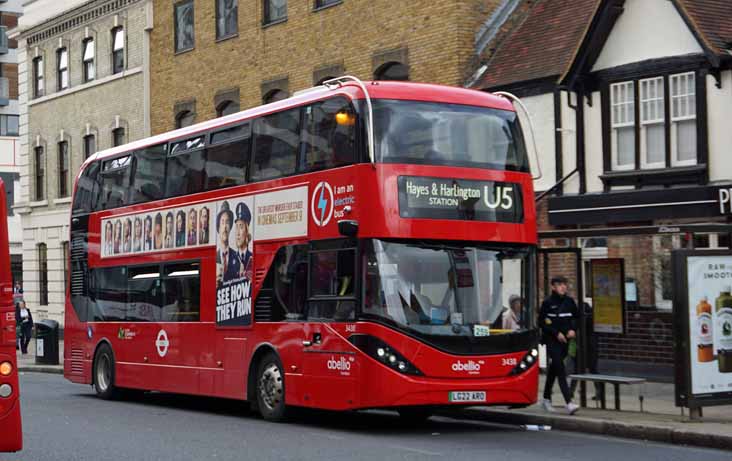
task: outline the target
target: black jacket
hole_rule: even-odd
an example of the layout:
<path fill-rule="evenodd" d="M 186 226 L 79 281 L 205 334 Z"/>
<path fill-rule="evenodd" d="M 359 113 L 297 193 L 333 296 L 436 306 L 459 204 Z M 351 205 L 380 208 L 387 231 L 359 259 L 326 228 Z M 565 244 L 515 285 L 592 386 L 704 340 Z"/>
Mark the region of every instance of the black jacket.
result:
<path fill-rule="evenodd" d="M 569 330 L 577 330 L 578 310 L 574 301 L 569 295 L 560 296 L 555 291 L 550 296 L 545 299 L 540 308 L 539 321 L 543 334 L 544 342 L 551 340 L 556 340 L 558 333 L 562 333 L 566 336 Z"/>

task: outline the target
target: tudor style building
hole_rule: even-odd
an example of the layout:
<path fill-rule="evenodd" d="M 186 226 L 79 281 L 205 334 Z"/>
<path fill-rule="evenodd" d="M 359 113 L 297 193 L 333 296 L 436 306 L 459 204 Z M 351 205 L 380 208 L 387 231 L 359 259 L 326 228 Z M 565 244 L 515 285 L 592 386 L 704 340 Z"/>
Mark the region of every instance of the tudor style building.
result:
<path fill-rule="evenodd" d="M 488 90 L 509 90 L 522 97 L 534 119 L 543 178 L 536 183 L 541 217 L 541 247 L 554 249 L 543 255 L 545 276 L 561 271 L 580 281 L 588 282 L 591 258 L 623 258 L 627 291 L 622 333 L 600 334 L 601 367 L 640 365 L 645 372 L 669 375 L 673 361 L 672 341 L 670 250 L 677 248 L 729 248 L 732 228 L 732 207 L 727 203 L 732 182 L 732 22 L 732 2 L 720 0 L 539 0 L 532 6 L 487 62 L 478 87 Z M 591 303 L 589 283 L 575 283 L 574 290 Z M 571 260 L 577 255 L 583 259 L 578 272 Z"/>

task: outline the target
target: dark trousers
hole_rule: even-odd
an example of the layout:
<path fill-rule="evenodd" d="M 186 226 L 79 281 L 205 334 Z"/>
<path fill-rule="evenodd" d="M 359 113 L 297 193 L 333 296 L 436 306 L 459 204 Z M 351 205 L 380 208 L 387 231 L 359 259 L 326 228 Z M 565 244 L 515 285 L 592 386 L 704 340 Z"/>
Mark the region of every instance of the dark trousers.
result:
<path fill-rule="evenodd" d="M 28 351 L 28 345 L 31 339 L 32 334 L 32 330 L 23 328 L 22 330 L 21 328 L 21 336 L 20 340 L 21 352 L 25 355 Z"/>
<path fill-rule="evenodd" d="M 550 361 L 549 368 L 547 374 L 544 393 L 544 398 L 550 400 L 555 379 L 558 381 L 560 389 L 562 393 L 566 403 L 570 402 L 572 397 L 569 386 L 567 382 L 564 361 L 567 356 L 568 348 L 567 344 L 561 343 L 556 340 L 549 340 L 546 344 L 547 354 Z"/>

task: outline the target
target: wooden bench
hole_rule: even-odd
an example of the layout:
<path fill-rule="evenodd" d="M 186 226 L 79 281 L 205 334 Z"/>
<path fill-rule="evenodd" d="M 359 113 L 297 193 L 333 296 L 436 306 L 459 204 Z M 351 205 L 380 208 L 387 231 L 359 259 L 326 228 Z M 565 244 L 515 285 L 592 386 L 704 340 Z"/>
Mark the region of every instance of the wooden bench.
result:
<path fill-rule="evenodd" d="M 646 382 L 646 378 L 627 377 L 596 374 L 572 374 L 567 378 L 582 382 L 591 382 L 599 384 L 600 388 L 599 396 L 601 408 L 606 410 L 606 405 L 605 384 L 611 384 L 614 386 L 615 410 L 620 411 L 620 385 L 642 385 Z M 643 393 L 642 388 L 639 394 L 640 411 L 643 412 Z M 582 403 L 584 407 L 585 402 Z"/>

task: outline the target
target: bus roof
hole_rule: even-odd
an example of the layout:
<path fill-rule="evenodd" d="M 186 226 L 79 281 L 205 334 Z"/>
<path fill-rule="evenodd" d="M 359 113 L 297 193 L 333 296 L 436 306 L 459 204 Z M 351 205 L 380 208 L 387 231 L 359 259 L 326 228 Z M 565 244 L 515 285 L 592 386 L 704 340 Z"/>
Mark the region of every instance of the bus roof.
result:
<path fill-rule="evenodd" d="M 188 137 L 214 129 L 221 128 L 252 118 L 304 105 L 336 95 L 346 95 L 355 100 L 364 99 L 364 94 L 358 85 L 349 81 L 336 88 L 330 89 L 322 86 L 303 91 L 283 100 L 259 106 L 226 116 L 217 118 L 136 141 L 123 145 L 100 151 L 91 156 L 84 164 L 82 168 L 91 162 L 115 156 L 119 154 Z M 435 84 L 389 81 L 371 81 L 365 82 L 371 99 L 393 99 L 467 105 L 514 111 L 513 105 L 508 99 L 485 92 L 476 90 Z"/>

